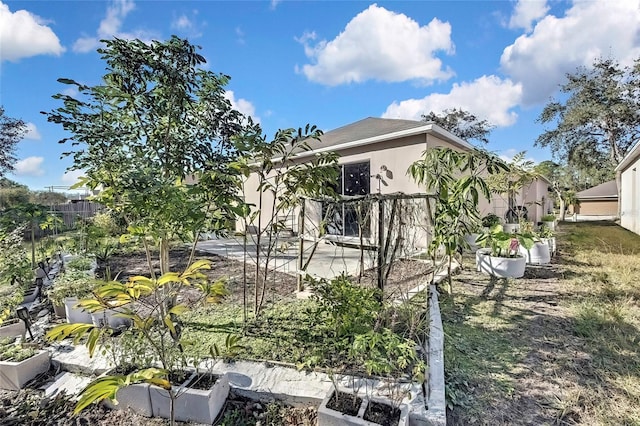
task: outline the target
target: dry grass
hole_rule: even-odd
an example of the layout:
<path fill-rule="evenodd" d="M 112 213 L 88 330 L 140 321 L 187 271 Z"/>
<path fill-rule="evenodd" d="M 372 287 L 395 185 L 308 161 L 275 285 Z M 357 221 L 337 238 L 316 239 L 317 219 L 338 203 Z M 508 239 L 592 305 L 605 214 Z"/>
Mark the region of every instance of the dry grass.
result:
<path fill-rule="evenodd" d="M 549 268 L 529 268 L 525 279 L 492 281 L 469 270 L 464 271 L 454 283 L 455 297 L 443 302 L 443 314 L 447 336 L 446 363 L 452 407 L 451 424 L 572 424 L 595 425 L 640 425 L 640 237 L 610 223 L 565 223 L 559 238 L 560 255 Z"/>

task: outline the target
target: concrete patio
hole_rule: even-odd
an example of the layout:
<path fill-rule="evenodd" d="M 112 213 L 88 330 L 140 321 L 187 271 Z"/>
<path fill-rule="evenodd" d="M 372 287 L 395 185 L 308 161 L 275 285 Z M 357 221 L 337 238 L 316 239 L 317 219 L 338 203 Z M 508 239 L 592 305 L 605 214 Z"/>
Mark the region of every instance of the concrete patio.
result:
<path fill-rule="evenodd" d="M 327 239 L 319 242 L 307 269 L 305 273 L 317 278 L 331 279 L 343 273 L 354 274 L 359 273 L 361 253 L 359 249 L 337 244 Z M 299 239 L 294 237 L 279 238 L 273 252 L 274 258 L 269 260 L 269 268 L 293 275 L 298 275 L 298 255 Z M 243 246 L 242 236 L 226 238 L 217 238 L 201 241 L 196 245 L 198 249 L 206 252 L 216 254 L 228 258 L 241 261 L 245 260 L 245 250 Z M 257 244 L 249 237 L 246 246 L 246 259 L 254 264 Z M 364 270 L 375 267 L 375 251 L 368 250 L 364 252 Z M 313 251 L 314 242 L 305 241 L 303 245 L 305 262 Z M 260 262 L 263 267 L 266 263 L 265 255 L 267 244 L 261 242 L 261 257 Z"/>

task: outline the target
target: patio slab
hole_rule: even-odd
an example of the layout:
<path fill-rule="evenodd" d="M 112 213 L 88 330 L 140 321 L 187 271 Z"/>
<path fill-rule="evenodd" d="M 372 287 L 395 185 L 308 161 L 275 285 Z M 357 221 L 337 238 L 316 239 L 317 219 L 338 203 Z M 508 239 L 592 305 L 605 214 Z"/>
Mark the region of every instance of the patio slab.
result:
<path fill-rule="evenodd" d="M 360 265 L 360 250 L 355 248 L 347 247 L 328 241 L 319 241 L 313 257 L 305 273 L 317 278 L 331 279 L 344 273 L 351 274 L 358 274 Z M 290 237 L 278 240 L 275 258 L 270 260 L 268 268 L 293 275 L 298 275 L 298 255 L 299 239 Z M 197 249 L 235 260 L 243 261 L 245 257 L 245 251 L 243 247 L 242 237 L 234 238 L 216 238 L 198 242 Z M 255 265 L 255 253 L 257 245 L 252 241 L 248 241 L 246 248 L 247 252 L 246 259 Z M 372 251 L 367 251 L 364 256 L 364 268 L 369 269 L 375 267 L 375 259 Z M 306 260 L 311 254 L 314 243 L 310 241 L 304 241 L 304 255 Z M 261 266 L 266 265 L 265 259 L 260 259 Z"/>

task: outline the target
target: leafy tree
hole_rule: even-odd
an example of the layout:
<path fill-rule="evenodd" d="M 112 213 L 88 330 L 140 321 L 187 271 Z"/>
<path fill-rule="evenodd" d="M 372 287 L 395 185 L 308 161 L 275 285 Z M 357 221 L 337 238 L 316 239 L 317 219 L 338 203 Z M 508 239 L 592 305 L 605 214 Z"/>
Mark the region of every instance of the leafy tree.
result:
<path fill-rule="evenodd" d="M 573 167 L 556 163 L 552 161 L 548 160 L 540 163 L 534 167 L 534 171 L 538 174 L 548 178 L 552 184 L 551 188 L 555 193 L 558 201 L 557 205 L 561 215 L 561 220 L 565 220 L 566 207 L 570 205 L 576 205 L 578 201 L 576 197 L 576 193 L 607 181 L 611 179 L 609 168 L 597 168 L 593 167 L 587 168 Z"/>
<path fill-rule="evenodd" d="M 0 177 L 5 173 L 13 170 L 13 166 L 16 160 L 15 153 L 17 144 L 24 136 L 27 130 L 26 125 L 22 120 L 16 119 L 6 116 L 4 108 L 0 105 Z"/>
<path fill-rule="evenodd" d="M 5 178 L 0 178 L 0 211 L 14 207 L 20 204 L 28 203 L 30 199 L 30 192 L 27 186 L 18 183 Z"/>
<path fill-rule="evenodd" d="M 640 63 L 636 62 L 636 68 L 622 67 L 614 60 L 598 58 L 594 62 L 592 68 L 579 67 L 574 74 L 567 74 L 567 82 L 559 87 L 565 101 L 553 100 L 546 105 L 538 119 L 539 123 L 555 125 L 537 138 L 536 145 L 550 148 L 554 154 L 569 166 L 587 170 L 600 170 L 605 172 L 605 180 L 612 179 L 614 169 L 638 138 L 640 130 L 640 117 L 637 113 L 639 106 L 636 87 L 640 84 L 639 73 Z"/>
<path fill-rule="evenodd" d="M 435 202 L 433 208 L 428 203 L 433 235 L 428 250 L 434 261 L 440 246 L 444 248 L 445 259 L 448 263 L 448 293 L 452 294 L 451 272 L 453 259 L 458 255 L 460 249 L 465 246 L 464 236 L 480 225 L 481 221 L 478 205 L 480 196 L 484 196 L 488 201 L 491 197 L 491 188 L 484 176 L 505 172 L 509 169 L 501 159 L 490 153 L 480 150 L 460 152 L 450 148 L 438 147 L 425 151 L 422 158 L 411 165 L 408 172 L 417 183 L 425 185 L 427 190 L 434 194 Z"/>
<path fill-rule="evenodd" d="M 69 198 L 65 194 L 60 192 L 46 191 L 36 191 L 31 193 L 31 197 L 30 198 L 33 203 L 45 205 L 49 205 L 62 204 L 67 202 Z"/>
<path fill-rule="evenodd" d="M 250 129 L 237 139 L 236 146 L 241 156 L 236 166 L 247 179 L 252 174 L 257 180 L 257 188 L 250 189 L 259 192 L 257 205 L 247 206 L 244 212 L 245 231 L 250 224 L 257 224 L 258 230 L 255 237 L 255 272 L 254 315 L 258 317 L 265 298 L 268 279 L 269 267 L 260 268 L 262 258 L 267 266 L 273 259 L 278 242 L 277 234 L 286 227 L 284 216 L 293 215 L 293 209 L 301 204 L 301 197 L 331 197 L 336 195 L 332 187 L 339 175 L 337 164 L 338 156 L 333 152 L 316 154 L 310 161 L 301 162 L 295 157 L 299 154 L 311 151 L 309 141 L 321 139 L 322 131 L 313 126 L 307 124 L 305 128 L 278 130 L 272 140 L 267 139 L 258 128 Z M 243 192 L 246 187 L 242 185 Z"/>
<path fill-rule="evenodd" d="M 517 204 L 517 196 L 520 195 L 520 201 L 524 201 L 527 196 L 529 185 L 540 176 L 535 169 L 533 161 L 526 159 L 526 151 L 521 151 L 515 155 L 509 163 L 507 168 L 491 175 L 487 177 L 487 182 L 492 192 L 504 198 L 508 205 L 508 210 L 505 216 L 507 223 L 520 223 L 524 218 L 524 213 Z"/>
<path fill-rule="evenodd" d="M 30 280 L 33 276 L 33 272 L 25 249 L 23 243 L 24 227 L 18 227 L 10 231 L 0 228 L 0 326 L 4 320 L 10 316 L 14 308 L 23 301 L 23 291 L 26 286 L 30 284 Z"/>
<path fill-rule="evenodd" d="M 471 113 L 461 109 L 455 108 L 451 110 L 447 109 L 440 116 L 432 111 L 428 114 L 422 116 L 423 121 L 432 122 L 465 140 L 476 140 L 485 144 L 489 142 L 489 135 L 495 126 L 494 126 L 486 120 L 481 120 Z"/>
<path fill-rule="evenodd" d="M 29 232 L 31 247 L 31 259 L 32 267 L 36 267 L 35 248 L 35 230 L 39 227 L 44 229 L 55 220 L 58 219 L 54 216 L 49 214 L 46 206 L 27 202 L 22 204 L 17 205 L 10 209 L 4 212 L 2 219 L 4 226 L 8 229 L 14 229 L 24 225 Z"/>
<path fill-rule="evenodd" d="M 63 102 L 63 106 L 47 114 L 48 120 L 62 125 L 72 136 L 59 142 L 71 142 L 77 149 L 66 154 L 74 157 L 74 169 L 84 169 L 87 177 L 80 183 L 94 189 L 101 186 L 102 190 L 96 198 L 128 223 L 130 234 L 144 238 L 151 237 L 160 248 L 160 273 L 169 272 L 169 241 L 174 238 L 197 240 L 198 234 L 205 227 L 221 232 L 238 207 L 236 172 L 228 166 L 236 154 L 230 139 L 242 129 L 242 115 L 233 109 L 224 94 L 229 77 L 202 69 L 205 59 L 196 51 L 200 48 L 175 36 L 165 42 L 154 41 L 150 43 L 117 39 L 105 41 L 106 47 L 98 50 L 108 67 L 101 85 L 87 86 L 65 78 L 58 80 L 62 83 L 75 86 L 79 93 L 78 99 L 61 93 L 53 97 Z M 147 258 L 152 276 L 151 255 L 147 246 Z"/>

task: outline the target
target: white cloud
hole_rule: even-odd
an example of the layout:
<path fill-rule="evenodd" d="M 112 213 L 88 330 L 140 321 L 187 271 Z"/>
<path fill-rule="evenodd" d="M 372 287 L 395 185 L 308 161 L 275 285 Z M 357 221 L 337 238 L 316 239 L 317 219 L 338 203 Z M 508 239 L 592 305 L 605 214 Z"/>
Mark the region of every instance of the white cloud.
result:
<path fill-rule="evenodd" d="M 564 80 L 566 73 L 573 73 L 579 65 L 590 67 L 597 57 L 614 58 L 627 65 L 640 55 L 640 39 L 638 30 L 640 26 L 640 9 L 638 1 L 619 1 L 575 1 L 563 17 L 547 16 L 538 22 L 531 34 L 522 35 L 511 45 L 504 49 L 501 59 L 502 69 L 515 81 L 523 83 L 523 103 L 532 104 L 546 101 Z"/>
<path fill-rule="evenodd" d="M 244 39 L 245 34 L 240 27 L 236 27 L 235 30 L 235 31 L 237 38 L 237 42 L 242 45 L 246 44 L 245 43 L 245 37 Z"/>
<path fill-rule="evenodd" d="M 514 8 L 514 10 L 507 27 L 514 29 L 521 28 L 526 31 L 530 31 L 534 22 L 545 16 L 549 9 L 546 3 L 546 0 L 518 0 Z"/>
<path fill-rule="evenodd" d="M 62 94 L 75 98 L 79 93 L 76 87 L 71 86 L 66 88 L 62 91 Z"/>
<path fill-rule="evenodd" d="M 25 135 L 25 139 L 35 140 L 39 140 L 41 139 L 41 135 L 38 130 L 35 124 L 30 122 L 29 122 L 27 123 L 26 124 L 26 129 L 27 131 Z"/>
<path fill-rule="evenodd" d="M 61 181 L 66 185 L 71 186 L 77 183 L 78 179 L 81 177 L 85 176 L 85 171 L 83 170 L 67 170 L 61 177 Z"/>
<path fill-rule="evenodd" d="M 422 115 L 431 112 L 440 113 L 447 109 L 459 108 L 470 112 L 479 118 L 488 120 L 491 124 L 502 127 L 514 124 L 517 118 L 517 114 L 511 110 L 520 102 L 523 87 L 509 80 L 503 80 L 495 76 L 483 76 L 472 82 L 455 83 L 448 94 L 434 93 L 420 99 L 410 99 L 398 102 L 393 102 L 381 116 L 385 118 L 398 118 L 420 120 Z"/>
<path fill-rule="evenodd" d="M 44 157 L 35 156 L 31 156 L 26 158 L 22 160 L 17 161 L 14 165 L 14 169 L 13 174 L 20 176 L 41 176 L 44 174 L 44 170 L 42 168 L 42 164 L 44 160 Z"/>
<path fill-rule="evenodd" d="M 82 37 L 76 40 L 73 46 L 73 52 L 84 53 L 94 50 L 100 46 L 100 40 L 116 37 L 129 40 L 136 39 L 141 39 L 147 41 L 152 38 L 152 34 L 143 30 L 136 30 L 132 32 L 125 32 L 121 31 L 124 20 L 130 12 L 135 9 L 135 3 L 131 0 L 115 0 L 108 6 L 105 18 L 103 18 L 96 32 L 96 37 L 90 36 Z"/>
<path fill-rule="evenodd" d="M 435 56 L 436 52 L 453 53 L 454 47 L 451 37 L 451 24 L 434 19 L 424 27 L 406 15 L 393 12 L 374 4 L 353 18 L 336 38 L 330 41 L 322 40 L 312 46 L 307 43 L 315 38 L 315 33 L 306 33 L 297 40 L 304 45 L 305 53 L 313 64 L 306 64 L 295 70 L 303 73 L 309 80 L 332 86 L 352 82 L 359 83 L 371 79 L 390 82 L 413 80 L 423 84 L 446 80 L 453 75 L 453 71 L 443 67 L 442 61 Z"/>
<path fill-rule="evenodd" d="M 19 10 L 13 13 L 10 10 L 8 6 L 0 1 L 0 61 L 8 60 L 14 62 L 24 58 L 42 54 L 49 54 L 60 56 L 65 50 L 58 38 L 51 28 L 49 28 L 41 18 L 25 10 Z"/>
<path fill-rule="evenodd" d="M 260 118 L 256 115 L 255 110 L 255 106 L 249 101 L 245 99 L 241 98 L 236 99 L 233 91 L 227 90 L 225 93 L 225 98 L 229 100 L 233 108 L 248 117 L 251 116 L 255 123 L 260 123 Z"/>
<path fill-rule="evenodd" d="M 193 23 L 187 16 L 183 14 L 175 19 L 171 24 L 172 29 L 184 30 L 188 30 L 192 28 L 193 28 L 194 24 Z"/>
<path fill-rule="evenodd" d="M 193 9 L 189 17 L 186 13 L 176 17 L 175 17 L 171 23 L 171 28 L 181 33 L 186 35 L 190 38 L 198 38 L 202 36 L 202 27 L 206 25 L 206 23 L 198 21 L 197 17 L 199 13 L 198 9 Z"/>
<path fill-rule="evenodd" d="M 275 10 L 278 4 L 281 3 L 282 0 L 271 0 L 270 5 L 271 10 Z"/>

